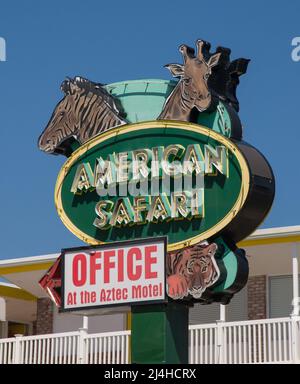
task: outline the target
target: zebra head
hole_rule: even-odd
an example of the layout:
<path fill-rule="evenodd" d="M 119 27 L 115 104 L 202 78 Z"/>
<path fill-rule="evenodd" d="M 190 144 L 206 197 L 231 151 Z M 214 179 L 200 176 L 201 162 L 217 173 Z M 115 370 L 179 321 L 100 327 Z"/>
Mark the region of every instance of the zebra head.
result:
<path fill-rule="evenodd" d="M 76 116 L 76 105 L 79 101 L 81 96 L 82 90 L 78 85 L 77 82 L 67 78 L 61 85 L 61 89 L 65 95 L 64 97 L 57 105 L 45 129 L 39 138 L 38 145 L 41 150 L 47 153 L 64 153 L 66 142 L 72 139 L 77 139 L 77 136 L 79 128 L 79 116 Z"/>
<path fill-rule="evenodd" d="M 45 129 L 39 138 L 38 143 L 39 148 L 46 153 L 59 154 L 66 154 L 69 150 L 70 143 L 75 140 L 82 144 L 99 133 L 112 127 L 126 123 L 119 116 L 119 111 L 112 96 L 103 88 L 102 84 L 92 82 L 81 77 L 76 77 L 73 79 L 66 79 L 61 85 L 61 89 L 65 95 L 63 99 L 58 103 Z"/>

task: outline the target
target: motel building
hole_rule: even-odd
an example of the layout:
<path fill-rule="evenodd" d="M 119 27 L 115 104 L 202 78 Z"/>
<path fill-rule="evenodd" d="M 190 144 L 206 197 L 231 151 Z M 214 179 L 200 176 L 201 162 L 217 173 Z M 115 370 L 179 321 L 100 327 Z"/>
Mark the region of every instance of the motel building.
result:
<path fill-rule="evenodd" d="M 246 250 L 250 271 L 247 285 L 226 306 L 217 304 L 204 305 L 196 304 L 189 311 L 189 361 L 196 364 L 237 363 L 300 363 L 299 271 L 298 260 L 300 253 L 300 226 L 260 229 L 237 245 Z M 0 260 L 0 320 L 0 364 L 17 363 L 101 363 L 130 363 L 130 314 L 116 310 L 107 313 L 102 309 L 88 317 L 72 313 L 59 313 L 52 301 L 37 283 L 60 254 L 51 254 L 4 260 Z"/>

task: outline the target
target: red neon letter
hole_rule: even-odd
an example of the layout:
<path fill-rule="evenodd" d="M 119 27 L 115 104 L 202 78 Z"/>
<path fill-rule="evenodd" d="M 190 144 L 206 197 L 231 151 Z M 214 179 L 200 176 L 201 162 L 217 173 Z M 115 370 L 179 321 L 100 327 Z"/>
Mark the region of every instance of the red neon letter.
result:
<path fill-rule="evenodd" d="M 110 258 L 115 256 L 115 251 L 113 250 L 109 251 L 104 251 L 104 283 L 109 283 L 110 281 L 110 269 L 115 267 L 115 262 L 110 262 Z"/>
<path fill-rule="evenodd" d="M 101 259 L 101 252 L 97 251 L 99 252 L 93 252 L 90 256 L 90 284 L 92 285 L 96 284 L 96 271 L 101 269 L 101 264 L 97 264 L 96 261 L 99 259 Z"/>
<path fill-rule="evenodd" d="M 123 249 L 119 249 L 118 252 L 118 282 L 123 282 L 124 280 L 124 251 Z"/>
<path fill-rule="evenodd" d="M 152 253 L 157 251 L 157 246 L 155 245 L 151 246 L 146 246 L 145 249 L 145 277 L 146 279 L 157 278 L 157 272 L 152 272 L 151 268 L 152 266 L 152 264 L 156 264 L 157 262 L 157 257 L 152 257 L 151 254 Z"/>
<path fill-rule="evenodd" d="M 128 276 L 130 280 L 138 280 L 141 276 L 142 272 L 142 268 L 140 265 L 135 267 L 135 273 L 134 270 L 134 257 L 136 261 L 137 260 L 141 260 L 142 259 L 142 255 L 140 249 L 136 247 L 132 248 L 128 251 L 127 259 L 127 262 Z"/>
<path fill-rule="evenodd" d="M 84 254 L 77 254 L 73 259 L 72 268 L 73 284 L 76 286 L 81 286 L 85 284 L 86 283 L 87 273 L 87 264 L 86 255 Z"/>

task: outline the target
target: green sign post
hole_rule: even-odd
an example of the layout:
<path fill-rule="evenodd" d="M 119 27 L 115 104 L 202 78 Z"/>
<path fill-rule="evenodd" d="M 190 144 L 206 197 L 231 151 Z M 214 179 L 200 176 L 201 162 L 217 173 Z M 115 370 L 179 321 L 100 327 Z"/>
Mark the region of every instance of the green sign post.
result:
<path fill-rule="evenodd" d="M 132 306 L 132 313 L 131 342 L 131 363 L 172 363 L 176 364 L 180 363 L 184 364 L 188 364 L 188 312 L 189 308 L 186 303 L 176 303 L 172 302 L 167 304 L 140 306 Z"/>

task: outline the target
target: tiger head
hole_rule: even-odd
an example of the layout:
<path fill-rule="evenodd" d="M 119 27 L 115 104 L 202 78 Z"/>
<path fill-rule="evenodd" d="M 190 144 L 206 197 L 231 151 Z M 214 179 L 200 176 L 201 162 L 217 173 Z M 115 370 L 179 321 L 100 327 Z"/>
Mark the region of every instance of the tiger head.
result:
<path fill-rule="evenodd" d="M 201 243 L 189 248 L 185 253 L 184 257 L 184 262 L 186 266 L 184 274 L 188 282 L 188 291 L 194 298 L 199 299 L 202 295 L 206 288 L 210 286 L 215 283 L 218 279 L 220 275 L 219 269 L 216 263 L 214 256 L 218 246 L 214 243 L 208 245 Z"/>
<path fill-rule="evenodd" d="M 170 254 L 169 257 L 168 286 L 169 295 L 174 298 L 182 298 L 190 294 L 193 298 L 198 299 L 201 297 L 206 288 L 214 284 L 218 279 L 220 275 L 220 272 L 214 257 L 218 247 L 215 243 L 209 244 L 207 242 L 203 242 L 187 248 L 174 254 Z"/>

